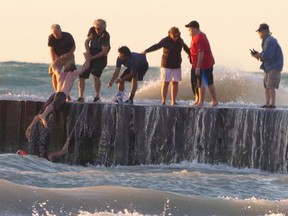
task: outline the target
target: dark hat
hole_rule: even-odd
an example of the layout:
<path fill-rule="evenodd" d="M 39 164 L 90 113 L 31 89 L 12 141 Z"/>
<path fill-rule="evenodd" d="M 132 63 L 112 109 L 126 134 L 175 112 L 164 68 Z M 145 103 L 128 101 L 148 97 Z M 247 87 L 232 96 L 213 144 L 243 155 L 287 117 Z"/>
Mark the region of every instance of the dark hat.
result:
<path fill-rule="evenodd" d="M 257 32 L 261 32 L 263 30 L 269 30 L 269 26 L 265 23 L 261 23 L 263 24 L 260 24 L 259 28 L 255 31 Z"/>
<path fill-rule="evenodd" d="M 192 27 L 200 29 L 198 28 L 200 27 L 198 22 L 196 21 L 192 21 L 186 25 L 184 26 L 187 27 Z"/>

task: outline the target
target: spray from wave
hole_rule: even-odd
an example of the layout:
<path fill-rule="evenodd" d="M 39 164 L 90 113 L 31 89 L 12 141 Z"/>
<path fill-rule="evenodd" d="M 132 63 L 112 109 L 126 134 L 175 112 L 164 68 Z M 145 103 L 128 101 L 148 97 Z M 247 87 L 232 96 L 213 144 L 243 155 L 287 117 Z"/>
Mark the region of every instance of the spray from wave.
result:
<path fill-rule="evenodd" d="M 214 66 L 214 82 L 216 90 L 218 100 L 222 103 L 233 103 L 256 104 L 263 104 L 265 101 L 264 95 L 263 78 L 263 72 L 245 72 L 238 69 L 228 68 L 224 66 Z M 159 78 L 155 79 L 151 79 L 145 83 L 143 85 L 137 92 L 137 98 L 143 99 L 160 100 L 161 96 L 160 92 L 161 88 L 162 82 L 159 74 Z M 190 80 L 190 67 L 182 68 L 182 80 L 179 86 L 178 100 L 194 100 Z M 287 98 L 288 92 L 288 88 L 287 84 L 288 77 L 286 73 L 282 73 L 282 78 L 279 89 L 277 92 L 277 105 L 288 105 Z M 206 100 L 210 102 L 211 98 L 208 91 L 206 89 Z M 168 93 L 167 98 L 170 99 L 170 88 Z"/>
<path fill-rule="evenodd" d="M 7 99 L 39 99 L 45 101 L 53 91 L 51 80 L 47 73 L 48 64 L 41 64 L 17 62 L 0 62 L 0 97 Z M 265 102 L 263 83 L 263 72 L 247 72 L 234 68 L 218 65 L 214 66 L 214 81 L 216 89 L 217 97 L 220 103 L 224 103 L 229 106 L 235 104 L 242 104 L 261 105 Z M 161 95 L 160 91 L 162 83 L 160 79 L 160 67 L 150 67 L 144 79 L 144 82 L 139 82 L 138 91 L 135 98 L 137 102 L 154 103 L 156 99 L 160 105 Z M 179 91 L 177 99 L 183 104 L 187 104 L 194 99 L 192 92 L 190 81 L 190 65 L 187 64 L 182 66 L 182 80 L 179 85 Z M 110 90 L 105 87 L 110 80 L 115 68 L 114 66 L 107 66 L 101 77 L 102 84 L 101 95 L 103 101 L 110 100 L 117 90 L 117 85 L 114 85 Z M 283 72 L 279 90 L 277 92 L 276 105 L 288 106 L 287 96 L 288 94 L 288 74 Z M 87 101 L 91 101 L 95 93 L 92 79 L 91 78 L 86 81 L 85 96 Z M 77 99 L 78 93 L 76 82 L 71 93 L 72 99 Z M 125 83 L 127 95 L 130 91 L 130 85 Z M 207 90 L 206 97 L 207 102 L 211 100 Z M 167 99 L 170 100 L 170 92 L 168 92 Z"/>

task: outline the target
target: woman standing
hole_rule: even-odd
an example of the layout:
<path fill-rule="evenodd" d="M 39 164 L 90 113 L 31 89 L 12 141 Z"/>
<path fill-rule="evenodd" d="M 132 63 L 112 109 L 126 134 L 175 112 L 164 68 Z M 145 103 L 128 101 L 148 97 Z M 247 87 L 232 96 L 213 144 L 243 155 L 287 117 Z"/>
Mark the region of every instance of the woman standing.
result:
<path fill-rule="evenodd" d="M 171 27 L 168 32 L 168 36 L 164 38 L 158 43 L 150 47 L 143 52 L 143 54 L 150 52 L 155 51 L 163 47 L 163 53 L 161 63 L 161 78 L 163 82 L 162 84 L 161 93 L 162 101 L 162 105 L 166 105 L 166 100 L 169 84 L 172 81 L 171 94 L 171 105 L 177 105 L 176 99 L 178 92 L 178 83 L 182 80 L 181 75 L 181 65 L 182 61 L 181 54 L 182 48 L 189 56 L 190 54 L 189 47 L 185 44 L 183 40 L 180 36 L 180 30 L 176 27 Z"/>

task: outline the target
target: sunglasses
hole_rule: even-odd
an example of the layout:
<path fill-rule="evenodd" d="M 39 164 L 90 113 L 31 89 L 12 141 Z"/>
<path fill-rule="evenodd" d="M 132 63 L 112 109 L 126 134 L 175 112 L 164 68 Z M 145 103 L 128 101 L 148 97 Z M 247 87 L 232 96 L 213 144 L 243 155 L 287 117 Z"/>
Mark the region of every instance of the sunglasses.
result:
<path fill-rule="evenodd" d="M 103 28 L 98 28 L 94 27 L 96 29 L 94 30 L 101 31 L 102 29 Z"/>

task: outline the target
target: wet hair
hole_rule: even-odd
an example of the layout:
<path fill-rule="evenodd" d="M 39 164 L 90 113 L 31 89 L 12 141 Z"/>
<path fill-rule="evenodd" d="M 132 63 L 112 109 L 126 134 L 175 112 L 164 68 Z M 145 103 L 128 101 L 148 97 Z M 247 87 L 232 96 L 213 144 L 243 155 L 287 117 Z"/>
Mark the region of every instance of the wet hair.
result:
<path fill-rule="evenodd" d="M 179 28 L 178 28 L 174 26 L 175 27 L 171 27 L 168 32 L 168 35 L 173 34 L 179 34 L 180 35 L 181 34 L 179 30 Z"/>
<path fill-rule="evenodd" d="M 130 50 L 127 46 L 123 46 L 119 48 L 118 51 L 120 53 L 125 55 L 126 56 L 130 56 L 131 55 L 131 51 Z"/>
<path fill-rule="evenodd" d="M 102 27 L 104 29 L 106 29 L 107 25 L 106 26 L 106 21 L 102 19 L 96 19 L 93 23 L 93 25 L 98 25 Z"/>

